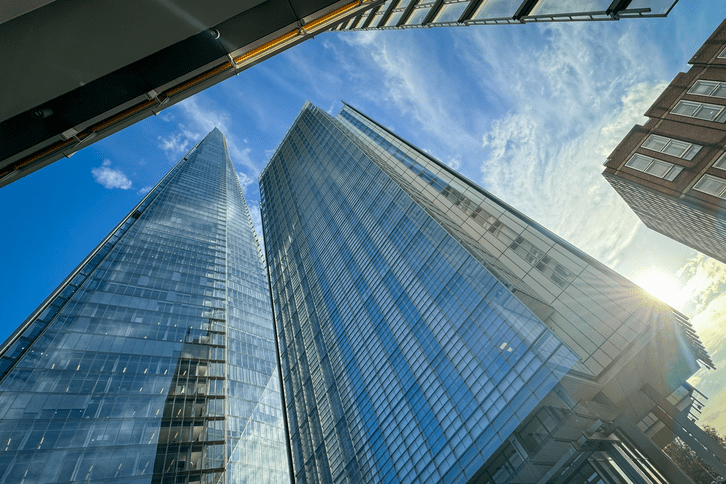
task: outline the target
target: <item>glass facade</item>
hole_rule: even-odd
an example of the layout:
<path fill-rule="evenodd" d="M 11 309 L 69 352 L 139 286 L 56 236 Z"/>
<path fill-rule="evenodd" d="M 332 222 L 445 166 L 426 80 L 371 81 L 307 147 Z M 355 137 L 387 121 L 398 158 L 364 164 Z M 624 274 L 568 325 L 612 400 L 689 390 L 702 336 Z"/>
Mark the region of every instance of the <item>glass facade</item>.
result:
<path fill-rule="evenodd" d="M 269 288 L 259 246 L 222 133 L 215 129 L 186 155 L 3 346 L 0 361 L 0 483 L 86 483 L 90 482 L 159 483 L 290 482 L 274 331 L 269 301 Z"/>
<path fill-rule="evenodd" d="M 515 24 L 531 22 L 576 21 L 610 21 L 622 18 L 641 18 L 666 16 L 679 0 L 635 0 L 628 2 L 614 2 L 610 0 L 456 0 L 386 0 L 385 2 L 335 26 L 332 30 L 379 30 L 444 26 L 459 26 L 483 24 Z"/>
<path fill-rule="evenodd" d="M 687 319 L 640 288 L 347 104 L 335 118 L 307 103 L 260 177 L 262 215 L 292 448 L 293 470 L 298 482 L 449 482 L 490 483 L 529 482 L 685 484 L 690 481 L 659 450 L 674 437 L 665 423 L 680 419 L 680 436 L 698 433 L 687 415 L 696 391 L 685 382 L 700 366 L 714 367 Z M 653 407 L 670 408 L 668 416 Z"/>
<path fill-rule="evenodd" d="M 293 467 L 297 482 L 464 482 L 473 476 L 577 361 L 577 355 L 559 340 L 530 309 L 514 296 L 506 279 L 499 280 L 446 231 L 379 166 L 340 121 L 307 104 L 260 177 L 261 204 L 292 447 Z"/>

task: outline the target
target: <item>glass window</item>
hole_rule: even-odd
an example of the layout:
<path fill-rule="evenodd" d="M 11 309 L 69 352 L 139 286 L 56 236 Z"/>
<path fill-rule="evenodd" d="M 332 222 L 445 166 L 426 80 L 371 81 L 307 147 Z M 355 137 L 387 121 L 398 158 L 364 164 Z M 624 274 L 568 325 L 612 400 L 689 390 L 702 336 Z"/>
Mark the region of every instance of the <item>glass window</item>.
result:
<path fill-rule="evenodd" d="M 697 80 L 687 93 L 697 95 L 715 97 L 726 98 L 726 83 L 704 80 Z"/>
<path fill-rule="evenodd" d="M 640 171 L 644 172 L 657 177 L 666 179 L 668 181 L 673 181 L 680 172 L 682 171 L 683 167 L 635 153 L 628 161 L 625 166 Z"/>
<path fill-rule="evenodd" d="M 726 170 L 726 153 L 725 151 L 712 166 L 715 168 L 720 168 L 718 169 Z"/>
<path fill-rule="evenodd" d="M 675 114 L 711 121 L 724 122 L 724 115 L 723 117 L 724 106 L 680 100 L 671 112 Z"/>
<path fill-rule="evenodd" d="M 726 49 L 725 47 L 717 57 L 720 59 L 726 59 Z"/>
<path fill-rule="evenodd" d="M 468 5 L 467 1 L 461 3 L 455 3 L 445 4 L 442 8 L 435 20 L 437 22 L 457 22 L 463 12 Z"/>
<path fill-rule="evenodd" d="M 572 0 L 565 2 L 558 0 L 540 0 L 532 10 L 530 16 L 567 14 L 568 13 L 579 12 L 590 14 L 597 14 L 606 10 L 612 2 L 608 0 Z"/>
<path fill-rule="evenodd" d="M 512 18 L 516 12 L 520 4 L 521 3 L 513 2 L 509 0 L 491 0 L 483 2 L 478 11 L 474 17 L 476 19 Z"/>
<path fill-rule="evenodd" d="M 423 8 L 416 8 L 413 13 L 405 23 L 405 25 L 420 25 L 423 21 L 428 13 L 431 7 L 425 7 Z"/>
<path fill-rule="evenodd" d="M 652 134 L 643 142 L 642 147 L 648 149 L 664 153 L 688 160 L 692 160 L 702 147 L 698 145 L 657 135 Z"/>
<path fill-rule="evenodd" d="M 693 188 L 697 190 L 726 200 L 726 180 L 722 179 L 706 174 L 698 182 Z"/>

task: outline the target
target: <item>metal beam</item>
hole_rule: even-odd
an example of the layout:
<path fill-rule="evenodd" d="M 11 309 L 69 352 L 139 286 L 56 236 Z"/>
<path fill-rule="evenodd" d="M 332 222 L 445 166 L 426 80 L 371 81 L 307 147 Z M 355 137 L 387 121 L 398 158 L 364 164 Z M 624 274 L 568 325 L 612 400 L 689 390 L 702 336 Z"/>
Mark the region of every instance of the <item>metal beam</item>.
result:
<path fill-rule="evenodd" d="M 726 449 L 714 441 L 712 437 L 690 420 L 676 407 L 654 389 L 649 383 L 640 390 L 659 406 L 651 411 L 679 437 L 686 442 L 697 455 L 723 477 L 726 477 Z"/>
<path fill-rule="evenodd" d="M 457 22 L 462 23 L 466 21 L 471 19 L 471 18 L 477 11 L 484 0 L 471 0 L 469 4 L 462 13 L 460 17 Z"/>
<path fill-rule="evenodd" d="M 377 27 L 381 27 L 384 26 L 392 14 L 393 11 L 397 6 L 399 2 L 400 4 L 400 0 L 391 0 L 391 2 L 387 8 L 380 21 Z"/>
<path fill-rule="evenodd" d="M 612 16 L 616 16 L 622 10 L 626 8 L 630 4 L 632 0 L 613 0 L 610 6 L 606 10 L 607 14 Z"/>
<path fill-rule="evenodd" d="M 540 0 L 524 0 L 524 1 L 517 10 L 513 16 L 513 20 L 520 20 L 524 17 L 528 16 L 532 10 L 537 4 Z"/>
<path fill-rule="evenodd" d="M 637 447 L 653 464 L 666 479 L 670 484 L 695 484 L 673 461 L 634 424 L 625 415 L 621 414 L 613 422 Z"/>
<path fill-rule="evenodd" d="M 436 0 L 430 9 L 428 13 L 422 22 L 422 25 L 426 25 L 432 22 L 436 17 L 444 4 L 444 0 Z"/>

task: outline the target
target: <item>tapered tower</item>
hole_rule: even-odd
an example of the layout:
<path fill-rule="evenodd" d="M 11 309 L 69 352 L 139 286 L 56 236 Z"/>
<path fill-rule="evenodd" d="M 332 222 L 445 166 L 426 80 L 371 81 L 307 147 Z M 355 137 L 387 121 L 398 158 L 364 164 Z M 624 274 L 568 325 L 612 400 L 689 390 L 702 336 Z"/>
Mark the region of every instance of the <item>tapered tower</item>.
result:
<path fill-rule="evenodd" d="M 197 483 L 289 483 L 276 348 L 269 301 L 269 288 L 258 243 L 222 133 L 215 129 L 185 156 L 1 347 L 0 367 L 0 483 L 54 482 Z"/>

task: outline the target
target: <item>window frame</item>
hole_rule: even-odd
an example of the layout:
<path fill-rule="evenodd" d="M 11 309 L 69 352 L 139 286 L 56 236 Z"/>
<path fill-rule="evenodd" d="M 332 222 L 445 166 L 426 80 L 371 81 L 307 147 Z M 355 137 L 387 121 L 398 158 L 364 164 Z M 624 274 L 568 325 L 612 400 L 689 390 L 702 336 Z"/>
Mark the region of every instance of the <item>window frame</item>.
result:
<path fill-rule="evenodd" d="M 712 165 L 713 168 L 716 168 L 722 170 L 726 170 L 726 151 L 719 156 L 719 157 Z"/>
<path fill-rule="evenodd" d="M 689 161 L 692 161 L 695 156 L 699 153 L 703 146 L 697 144 L 656 134 L 651 134 L 641 143 L 641 147 L 648 150 L 662 153 Z M 676 155 L 666 151 L 673 143 L 682 143 L 688 145 L 684 150 L 682 155 Z M 662 140 L 666 141 L 662 149 L 645 146 L 651 140 L 655 141 Z"/>
<path fill-rule="evenodd" d="M 644 155 L 640 153 L 634 153 L 624 165 L 629 168 L 667 181 L 673 182 L 683 170 L 683 166 L 675 164 L 655 158 Z M 667 171 L 661 176 L 649 171 L 652 167 L 657 166 L 658 163 L 670 165 Z M 648 165 L 643 169 L 634 166 L 635 162 L 633 161 L 639 158 L 643 158 L 648 161 Z"/>
<path fill-rule="evenodd" d="M 717 104 L 701 103 L 701 102 L 686 100 L 679 100 L 677 104 L 670 111 L 671 114 L 712 122 L 724 123 L 726 120 L 726 106 Z M 713 119 L 696 116 L 704 106 L 711 108 L 717 108 L 718 112 Z M 693 114 L 687 114 L 676 112 L 679 107 L 686 104 L 696 105 L 696 109 Z"/>
<path fill-rule="evenodd" d="M 725 59 L 726 61 L 726 47 L 724 47 L 720 54 L 718 54 L 717 58 L 720 59 Z"/>
<path fill-rule="evenodd" d="M 726 99 L 726 83 L 718 81 L 702 79 L 697 79 L 689 89 L 687 92 L 688 94 L 700 96 L 711 97 L 722 99 Z M 694 91 L 701 86 L 711 87 L 710 92 L 707 94 L 700 92 L 696 92 Z M 724 95 L 715 95 L 714 93 L 722 89 L 724 90 Z"/>
<path fill-rule="evenodd" d="M 693 187 L 693 189 L 705 194 L 718 198 L 726 200 L 726 180 L 709 174 L 704 174 Z M 699 189 L 699 185 L 706 182 L 711 180 L 715 180 L 721 183 L 722 187 L 718 194 L 706 191 L 700 188 Z"/>

